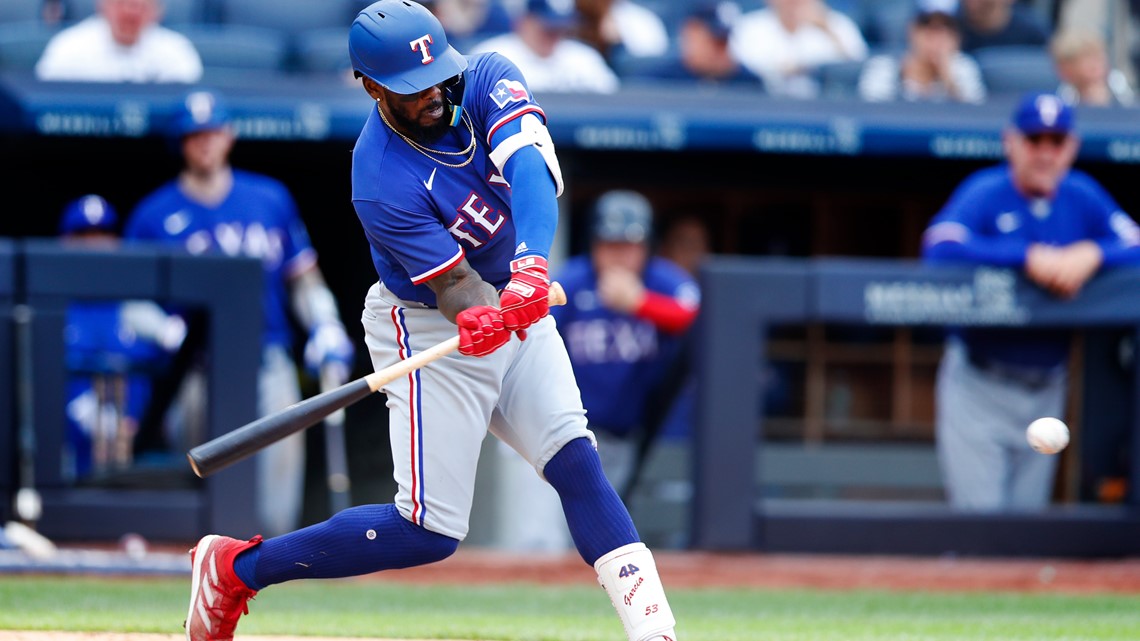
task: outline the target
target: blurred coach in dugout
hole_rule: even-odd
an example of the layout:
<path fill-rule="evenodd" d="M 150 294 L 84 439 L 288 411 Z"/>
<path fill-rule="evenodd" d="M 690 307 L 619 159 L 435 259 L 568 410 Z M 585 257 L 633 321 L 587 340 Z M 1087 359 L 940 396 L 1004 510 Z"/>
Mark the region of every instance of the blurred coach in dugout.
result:
<path fill-rule="evenodd" d="M 264 320 L 262 358 L 258 384 L 258 412 L 262 417 L 301 401 L 298 371 L 293 356 L 292 318 L 310 333 L 304 349 L 304 361 L 312 374 L 319 374 L 325 387 L 344 383 L 351 370 L 354 348 L 344 329 L 335 300 L 317 264 L 317 256 L 288 187 L 273 178 L 231 167 L 229 157 L 237 136 L 226 110 L 216 93 L 195 90 L 187 95 L 172 130 L 184 163 L 180 174 L 141 200 L 130 217 L 125 234 L 129 240 L 166 243 L 182 247 L 194 255 L 217 252 L 260 259 L 265 275 L 262 296 Z M 297 433 L 261 451 L 257 456 L 259 517 L 266 531 L 277 535 L 297 527 L 301 518 L 305 464 L 304 433 Z"/>
<path fill-rule="evenodd" d="M 688 272 L 667 259 L 650 256 L 650 242 L 653 231 L 653 208 L 640 192 L 617 190 L 604 193 L 594 204 L 590 253 L 569 259 L 556 278 L 567 292 L 567 305 L 550 309 L 568 350 L 590 426 L 598 441 L 598 450 L 607 477 L 618 491 L 627 491 L 636 462 L 638 438 L 656 429 L 681 386 L 671 394 L 662 387 L 676 362 L 682 355 L 683 337 L 698 314 L 699 288 Z"/>
<path fill-rule="evenodd" d="M 1093 177 L 1071 167 L 1079 147 L 1074 110 L 1054 94 L 1032 94 L 1018 104 L 1002 137 L 1007 163 L 973 173 L 959 187 L 923 234 L 923 256 L 928 262 L 986 264 L 1023 271 L 1027 278 L 1058 298 L 1073 299 L 1101 267 L 1140 264 L 1140 229 Z M 1064 418 L 1070 331 L 1062 329 L 1032 329 L 951 328 L 936 382 L 936 434 L 938 454 L 950 503 L 957 508 L 986 511 L 1041 509 L 1049 504 L 1058 456 L 1038 454 L 1026 443 L 1025 428 L 1034 419 L 1047 416 Z"/>

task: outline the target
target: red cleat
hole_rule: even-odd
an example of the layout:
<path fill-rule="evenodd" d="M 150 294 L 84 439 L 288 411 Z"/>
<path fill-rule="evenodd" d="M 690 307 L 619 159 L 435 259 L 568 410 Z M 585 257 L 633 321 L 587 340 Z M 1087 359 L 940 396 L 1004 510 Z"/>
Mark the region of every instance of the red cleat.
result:
<path fill-rule="evenodd" d="M 248 541 L 243 541 L 219 535 L 209 535 L 202 538 L 190 552 L 193 572 L 191 597 L 187 617 L 184 624 L 188 641 L 232 641 L 237 623 L 241 615 L 249 613 L 247 602 L 256 595 L 256 591 L 249 589 L 236 575 L 233 568 L 234 560 L 238 554 L 261 543 L 262 538 L 259 534 Z"/>

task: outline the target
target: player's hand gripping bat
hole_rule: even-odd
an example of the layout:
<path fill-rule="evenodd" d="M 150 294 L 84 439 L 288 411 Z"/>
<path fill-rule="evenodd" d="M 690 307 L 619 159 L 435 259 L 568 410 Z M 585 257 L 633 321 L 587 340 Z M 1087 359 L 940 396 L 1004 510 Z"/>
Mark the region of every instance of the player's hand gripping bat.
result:
<path fill-rule="evenodd" d="M 328 391 L 321 393 L 254 421 L 193 448 L 187 454 L 191 467 L 197 476 L 204 478 L 250 456 L 273 443 L 316 424 L 334 412 L 360 401 L 388 383 L 423 367 L 431 362 L 458 350 L 459 339 L 457 335 L 406 359 Z M 565 293 L 558 283 L 550 283 L 549 302 L 551 306 L 563 305 L 566 301 Z"/>

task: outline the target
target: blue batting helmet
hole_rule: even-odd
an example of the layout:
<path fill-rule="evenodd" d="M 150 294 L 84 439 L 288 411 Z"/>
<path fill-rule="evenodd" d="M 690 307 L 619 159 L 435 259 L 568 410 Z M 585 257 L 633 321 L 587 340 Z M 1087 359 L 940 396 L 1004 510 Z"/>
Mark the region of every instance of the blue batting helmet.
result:
<path fill-rule="evenodd" d="M 370 78 L 390 91 L 404 95 L 418 93 L 461 74 L 467 67 L 467 60 L 450 45 L 441 23 L 426 7 L 408 0 L 380 0 L 360 11 L 350 27 L 349 36 L 349 56 L 355 73 Z"/>

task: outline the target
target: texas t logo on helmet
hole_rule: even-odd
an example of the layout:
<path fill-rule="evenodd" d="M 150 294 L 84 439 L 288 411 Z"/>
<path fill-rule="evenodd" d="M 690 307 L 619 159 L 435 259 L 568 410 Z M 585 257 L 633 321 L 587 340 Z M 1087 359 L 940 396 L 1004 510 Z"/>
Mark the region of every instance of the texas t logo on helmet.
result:
<path fill-rule="evenodd" d="M 409 43 L 412 51 L 419 51 L 422 56 L 421 64 L 430 64 L 434 59 L 430 52 L 429 44 L 434 43 L 431 34 L 425 34 L 422 36 L 413 40 Z"/>

